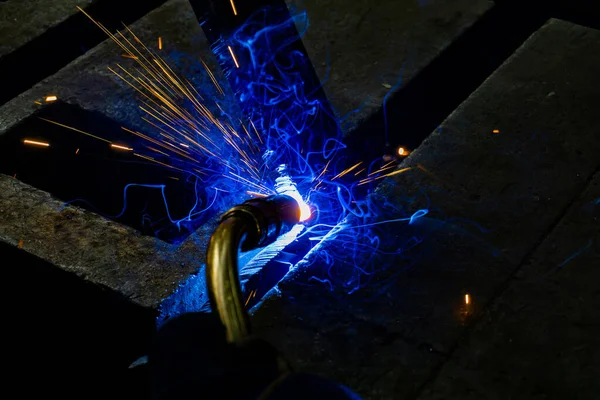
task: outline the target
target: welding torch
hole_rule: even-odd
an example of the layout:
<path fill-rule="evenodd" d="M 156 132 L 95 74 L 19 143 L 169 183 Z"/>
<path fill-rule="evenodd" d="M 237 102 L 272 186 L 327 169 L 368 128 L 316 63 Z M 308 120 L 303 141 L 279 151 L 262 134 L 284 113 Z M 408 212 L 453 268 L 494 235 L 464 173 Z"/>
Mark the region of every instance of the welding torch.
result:
<path fill-rule="evenodd" d="M 238 251 L 247 251 L 268 245 L 300 221 L 300 206 L 296 200 L 286 195 L 276 195 L 263 198 L 252 199 L 232 208 L 223 215 L 220 223 L 210 240 L 208 248 L 206 272 L 208 291 L 213 310 L 218 316 L 226 330 L 227 340 L 231 343 L 238 343 L 250 335 L 250 322 L 242 298 L 242 293 L 239 282 L 238 259 Z"/>
<path fill-rule="evenodd" d="M 301 220 L 301 205 L 293 197 L 286 195 L 275 195 L 263 198 L 252 199 L 232 208 L 223 215 L 209 243 L 207 254 L 206 278 L 213 314 L 195 313 L 185 314 L 167 323 L 158 333 L 158 337 L 149 357 L 152 398 L 156 400 L 184 399 L 199 392 L 217 393 L 209 398 L 226 398 L 256 400 L 303 400 L 307 398 L 337 400 L 355 400 L 360 398 L 343 386 L 314 375 L 292 372 L 290 366 L 275 348 L 265 341 L 252 335 L 249 316 L 243 303 L 238 268 L 238 256 L 240 251 L 247 251 L 268 245 Z"/>

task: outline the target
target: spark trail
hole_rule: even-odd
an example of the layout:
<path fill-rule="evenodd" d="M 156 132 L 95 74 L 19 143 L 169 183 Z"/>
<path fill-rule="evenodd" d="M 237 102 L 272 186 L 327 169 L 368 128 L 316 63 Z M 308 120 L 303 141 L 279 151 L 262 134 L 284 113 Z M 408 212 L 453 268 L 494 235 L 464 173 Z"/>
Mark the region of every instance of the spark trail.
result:
<path fill-rule="evenodd" d="M 245 196 L 266 196 L 276 193 L 289 194 L 302 204 L 302 219 L 308 220 L 309 227 L 302 233 L 316 243 L 328 237 L 336 237 L 338 251 L 322 251 L 319 256 L 330 268 L 326 279 L 351 291 L 363 286 L 377 270 L 369 267 L 377 257 L 382 257 L 380 225 L 401 223 L 410 225 L 427 213 L 426 208 L 397 218 L 389 218 L 393 213 L 381 211 L 367 195 L 373 186 L 386 178 L 410 172 L 410 168 L 398 168 L 398 160 L 369 162 L 361 161 L 349 166 L 344 164 L 342 135 L 333 113 L 314 92 L 305 90 L 301 71 L 311 63 L 296 51 L 285 48 L 294 41 L 286 37 L 292 27 L 309 24 L 304 12 L 286 20 L 268 21 L 265 10 L 256 13 L 237 31 L 217 43 L 212 49 L 222 65 L 228 63 L 230 68 L 224 68 L 224 75 L 240 84 L 231 91 L 224 88 L 205 60 L 199 59 L 211 88 L 200 87 L 178 70 L 163 52 L 164 44 L 161 36 L 158 41 L 158 52 L 149 47 L 127 26 L 113 34 L 80 8 L 116 45 L 123 56 L 124 61 L 108 68 L 114 76 L 137 93 L 147 130 L 142 131 L 122 126 L 123 142 L 116 143 L 68 125 L 63 121 L 47 121 L 104 142 L 116 151 L 130 152 L 133 157 L 185 174 L 194 184 L 196 203 L 183 219 L 174 219 L 169 212 L 163 185 L 145 185 L 133 183 L 125 187 L 123 213 L 127 205 L 127 190 L 139 186 L 158 190 L 164 200 L 170 222 L 177 226 L 183 221 L 189 221 L 206 212 L 216 212 L 239 202 Z M 409 236 L 396 253 L 403 254 L 419 244 L 422 238 Z M 338 250 L 354 256 L 354 265 L 334 264 L 333 259 L 340 259 Z M 206 201 L 201 202 L 200 190 L 206 190 Z M 361 268 L 360 261 L 366 254 L 368 259 Z"/>

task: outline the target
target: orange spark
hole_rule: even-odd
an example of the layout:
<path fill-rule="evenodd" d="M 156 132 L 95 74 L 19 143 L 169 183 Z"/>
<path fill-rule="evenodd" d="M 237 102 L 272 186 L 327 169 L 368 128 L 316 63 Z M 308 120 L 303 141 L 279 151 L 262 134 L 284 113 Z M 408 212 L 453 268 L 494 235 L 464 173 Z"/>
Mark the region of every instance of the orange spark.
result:
<path fill-rule="evenodd" d="M 40 119 L 45 121 L 74 131 L 94 138 L 98 140 L 104 141 L 108 143 L 110 143 L 110 141 L 106 139 L 99 137 L 72 127 L 67 125 L 66 125 L 50 120 L 41 117 L 37 117 Z"/>
<path fill-rule="evenodd" d="M 403 173 L 412 169 L 413 168 L 408 167 L 406 168 L 400 169 L 389 173 L 384 175 L 385 177 L 389 177 L 395 175 Z"/>
<path fill-rule="evenodd" d="M 18 246 L 16 246 L 20 249 L 24 248 L 23 247 L 24 241 L 23 239 L 20 239 L 18 243 Z"/>
<path fill-rule="evenodd" d="M 389 165 L 389 164 L 389 163 L 385 165 L 388 165 L 390 166 L 385 166 L 368 174 L 368 176 L 371 176 L 381 172 L 384 171 L 397 167 L 395 165 Z"/>
<path fill-rule="evenodd" d="M 49 95 L 51 96 L 46 96 L 45 99 L 46 102 L 52 102 L 57 100 L 57 96 L 53 95 Z"/>
<path fill-rule="evenodd" d="M 326 172 L 329 165 L 332 160 L 329 160 L 321 172 L 317 177 L 312 180 L 314 183 L 314 181 L 318 181 L 325 173 Z"/>
<path fill-rule="evenodd" d="M 255 297 L 256 293 L 256 289 L 252 291 L 251 291 L 245 303 L 245 306 L 247 306 L 250 300 L 254 297 Z"/>
<path fill-rule="evenodd" d="M 232 7 L 234 15 L 237 16 L 237 11 L 233 0 L 230 0 L 230 3 Z"/>
<path fill-rule="evenodd" d="M 229 51 L 233 59 L 237 69 L 238 67 L 239 69 L 239 65 L 237 60 L 231 47 L 232 46 L 228 46 Z"/>
<path fill-rule="evenodd" d="M 158 46 L 159 50 L 162 50 L 162 37 L 158 37 Z"/>
<path fill-rule="evenodd" d="M 42 103 L 38 101 L 34 101 L 34 103 L 38 105 L 42 105 Z"/>
<path fill-rule="evenodd" d="M 45 147 L 50 147 L 50 144 L 48 143 L 36 141 L 30 140 L 25 139 L 27 140 L 24 140 L 24 143 L 27 144 L 35 145 Z"/>
<path fill-rule="evenodd" d="M 395 175 L 400 174 L 412 169 L 412 168 L 408 167 L 406 168 L 400 169 L 386 174 L 374 177 L 369 176 L 359 181 L 358 186 L 360 186 L 378 180 Z"/>
<path fill-rule="evenodd" d="M 111 144 L 111 147 L 114 148 L 122 150 L 131 151 L 134 149 L 128 147 L 114 144 Z"/>
<path fill-rule="evenodd" d="M 407 156 L 409 153 L 410 152 L 403 147 L 399 147 L 397 152 L 399 156 Z"/>
<path fill-rule="evenodd" d="M 464 298 L 465 300 L 465 304 L 468 305 L 470 304 L 470 296 L 469 294 L 465 294 Z"/>
<path fill-rule="evenodd" d="M 78 148 L 75 153 L 77 155 L 79 153 L 80 149 Z"/>
<path fill-rule="evenodd" d="M 495 134 L 497 134 L 501 132 L 497 129 L 494 129 L 493 132 Z"/>
<path fill-rule="evenodd" d="M 133 60 L 138 60 L 138 57 L 137 56 L 133 56 L 128 54 L 122 54 L 122 57 L 126 58 L 135 59 Z"/>
<path fill-rule="evenodd" d="M 361 162 L 359 162 L 353 166 L 343 171 L 342 172 L 331 179 L 332 181 L 343 176 L 352 171 L 362 164 L 362 160 Z"/>
<path fill-rule="evenodd" d="M 260 135 L 257 129 L 252 120 L 250 120 L 250 122 L 252 126 L 255 131 L 256 135 L 260 141 L 262 145 L 262 143 L 263 143 Z"/>

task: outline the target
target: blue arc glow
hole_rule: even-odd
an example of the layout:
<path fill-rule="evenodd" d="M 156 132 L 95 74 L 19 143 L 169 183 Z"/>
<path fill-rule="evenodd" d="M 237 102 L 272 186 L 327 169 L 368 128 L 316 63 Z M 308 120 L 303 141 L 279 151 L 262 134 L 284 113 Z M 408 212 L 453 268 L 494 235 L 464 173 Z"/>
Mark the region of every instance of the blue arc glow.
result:
<path fill-rule="evenodd" d="M 391 203 L 372 189 L 388 177 L 410 172 L 410 168 L 398 169 L 398 161 L 366 160 L 348 166 L 338 118 L 324 97 L 319 80 L 315 81 L 310 59 L 298 48 L 298 25 L 302 34 L 309 25 L 305 12 L 291 17 L 281 10 L 267 8 L 256 12 L 235 32 L 216 41 L 211 48 L 223 72 L 223 77 L 209 70 L 206 64 L 174 51 L 167 57 L 149 50 L 148 58 L 160 79 L 148 87 L 146 78 L 113 69 L 120 80 L 139 89 L 144 103 L 141 108 L 148 129 L 145 133 L 127 129 L 136 139 L 134 156 L 141 158 L 140 162 L 158 163 L 193 182 L 191 194 L 197 200 L 183 219 L 174 218 L 169 210 L 164 185 L 129 184 L 124 190 L 125 198 L 129 188 L 140 186 L 161 191 L 169 221 L 178 228 L 206 213 L 217 213 L 243 201 L 249 196 L 266 196 L 278 193 L 292 196 L 301 206 L 301 220 L 307 221 L 301 237 L 308 237 L 314 245 L 311 255 L 304 264 L 318 261 L 324 268 L 316 272 L 313 280 L 351 293 L 366 285 L 387 265 L 401 265 L 400 269 L 409 268 L 418 256 L 420 246 L 427 234 L 420 229 L 433 218 L 427 199 L 418 203 L 415 196 Z M 192 71 L 184 75 L 173 72 L 180 69 Z M 135 65 L 142 60 L 128 61 Z M 224 76 L 230 84 L 223 85 Z"/>

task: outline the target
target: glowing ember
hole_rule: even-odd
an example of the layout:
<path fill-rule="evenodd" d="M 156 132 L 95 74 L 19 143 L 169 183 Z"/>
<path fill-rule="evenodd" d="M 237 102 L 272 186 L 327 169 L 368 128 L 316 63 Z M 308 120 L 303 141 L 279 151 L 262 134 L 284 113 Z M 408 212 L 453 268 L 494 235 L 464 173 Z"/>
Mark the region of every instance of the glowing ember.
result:
<path fill-rule="evenodd" d="M 159 50 L 162 50 L 162 37 L 158 37 L 158 46 Z"/>
<path fill-rule="evenodd" d="M 230 0 L 230 3 L 232 7 L 234 15 L 237 16 L 237 11 L 233 0 Z"/>
<path fill-rule="evenodd" d="M 493 132 L 495 134 L 497 134 L 501 132 L 497 129 L 494 129 Z"/>
<path fill-rule="evenodd" d="M 52 102 L 57 100 L 57 96 L 53 95 L 49 96 L 46 96 L 45 99 L 46 102 Z"/>
<path fill-rule="evenodd" d="M 469 294 L 465 294 L 464 298 L 465 300 L 465 304 L 468 305 L 470 304 L 470 296 Z"/>
<path fill-rule="evenodd" d="M 351 167 L 346 169 L 331 179 L 332 181 L 345 175 L 352 171 L 362 164 L 362 161 L 358 163 Z"/>
<path fill-rule="evenodd" d="M 117 149 L 129 151 L 130 151 L 134 150 L 131 148 L 127 148 L 129 147 L 119 145 L 111 144 L 111 147 Z"/>
<path fill-rule="evenodd" d="M 232 46 L 228 46 L 229 51 L 231 55 L 236 66 L 236 68 L 239 68 L 239 65 L 234 53 L 231 47 Z"/>
<path fill-rule="evenodd" d="M 30 140 L 24 140 L 24 143 L 27 144 L 39 146 L 45 147 L 49 147 L 51 145 L 48 143 L 42 142 Z"/>

